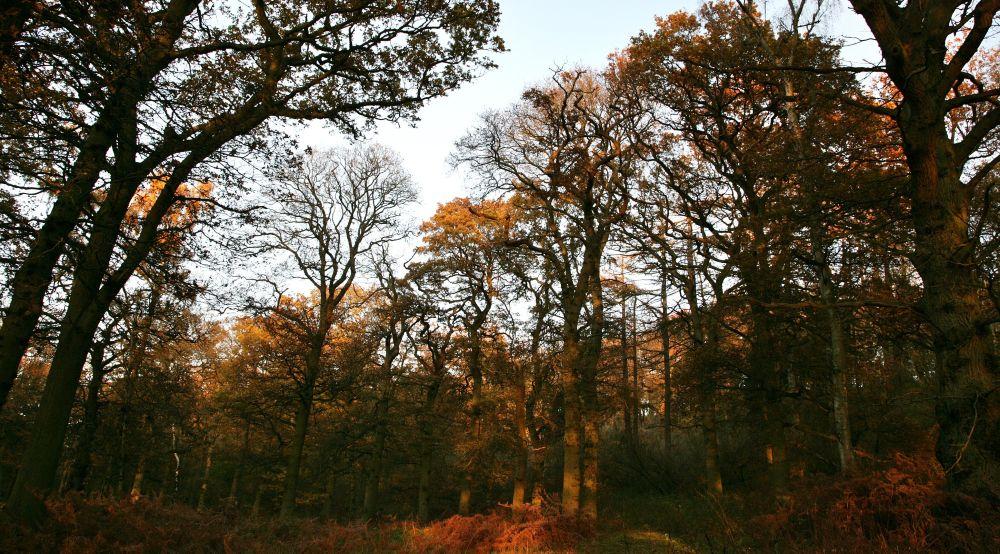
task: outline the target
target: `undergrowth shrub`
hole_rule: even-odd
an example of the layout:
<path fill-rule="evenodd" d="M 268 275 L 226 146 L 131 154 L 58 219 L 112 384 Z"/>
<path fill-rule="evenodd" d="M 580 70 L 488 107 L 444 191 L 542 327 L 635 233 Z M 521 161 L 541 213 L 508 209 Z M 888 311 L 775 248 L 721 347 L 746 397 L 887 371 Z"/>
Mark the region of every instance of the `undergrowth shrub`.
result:
<path fill-rule="evenodd" d="M 465 552 L 554 552 L 572 550 L 577 544 L 593 535 L 594 529 L 575 520 L 529 508 L 515 512 L 453 517 L 421 526 L 411 522 L 387 522 L 371 526 L 361 523 L 340 524 L 318 520 L 238 519 L 221 512 L 200 512 L 186 505 L 166 504 L 153 499 L 111 500 L 70 495 L 47 502 L 51 518 L 39 529 L 31 529 L 0 519 L 0 552 L 57 552 L 71 554 L 107 552 L 294 552 L 431 552 L 443 554 Z"/>
<path fill-rule="evenodd" d="M 798 550 L 910 552 L 923 551 L 964 552 L 1000 551 L 1000 527 L 996 508 L 978 499 L 946 491 L 944 471 L 932 455 L 895 453 L 890 467 L 852 478 L 831 478 L 794 490 L 784 507 L 776 512 L 755 518 L 749 528 L 760 544 L 790 546 Z"/>

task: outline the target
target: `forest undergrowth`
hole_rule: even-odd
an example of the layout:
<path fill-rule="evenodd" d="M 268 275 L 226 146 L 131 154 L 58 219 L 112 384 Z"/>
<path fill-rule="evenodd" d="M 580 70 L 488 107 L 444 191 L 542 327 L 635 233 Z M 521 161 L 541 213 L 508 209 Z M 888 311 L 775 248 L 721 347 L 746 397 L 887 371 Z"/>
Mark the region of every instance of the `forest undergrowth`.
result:
<path fill-rule="evenodd" d="M 170 503 L 154 497 L 123 499 L 70 495 L 49 501 L 50 520 L 37 530 L 0 520 L 0 551 L 82 553 L 111 552 L 550 552 L 988 552 L 1000 550 L 1000 519 L 996 508 L 978 499 L 944 490 L 944 472 L 930 454 L 897 454 L 862 475 L 803 481 L 776 503 L 757 492 L 728 494 L 722 498 L 688 493 L 632 494 L 617 492 L 603 499 L 608 516 L 596 527 L 559 514 L 556 506 L 530 507 L 516 512 L 502 505 L 487 514 L 449 517 L 424 524 L 409 520 L 389 519 L 371 523 L 334 521 L 317 518 L 287 519 L 243 516 L 231 509 L 200 511 L 186 504 Z"/>

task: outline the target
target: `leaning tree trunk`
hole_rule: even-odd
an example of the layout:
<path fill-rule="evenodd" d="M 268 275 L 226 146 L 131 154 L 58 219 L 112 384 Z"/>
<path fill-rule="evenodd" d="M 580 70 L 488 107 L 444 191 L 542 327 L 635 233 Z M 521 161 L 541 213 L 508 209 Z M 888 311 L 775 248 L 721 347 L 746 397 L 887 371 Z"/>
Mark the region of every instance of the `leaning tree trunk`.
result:
<path fill-rule="evenodd" d="M 27 447 L 22 458 L 22 463 L 11 493 L 6 502 L 6 510 L 17 518 L 25 521 L 38 522 L 45 515 L 43 501 L 52 489 L 81 372 L 102 313 L 92 309 L 81 312 L 79 307 L 71 305 L 67 313 L 42 395 L 39 409 Z"/>
<path fill-rule="evenodd" d="M 94 124 L 81 148 L 68 179 L 57 196 L 52 208 L 38 232 L 28 254 L 10 281 L 11 297 L 0 328 L 0 410 L 4 405 L 15 380 L 20 364 L 42 313 L 45 294 L 52 282 L 54 269 L 63 252 L 66 240 L 76 226 L 81 212 L 90 200 L 91 192 L 105 163 L 105 155 L 114 141 L 116 128 L 121 124 L 123 108 L 117 107 L 105 110 Z"/>
<path fill-rule="evenodd" d="M 54 277 L 54 269 L 82 213 L 89 205 L 93 189 L 107 166 L 107 153 L 117 140 L 116 158 L 127 159 L 134 155 L 137 114 L 136 107 L 155 85 L 156 77 L 173 59 L 176 41 L 186 29 L 185 20 L 200 4 L 192 1 L 178 4 L 163 12 L 159 28 L 150 47 L 144 49 L 129 67 L 108 84 L 110 93 L 104 108 L 99 110 L 78 151 L 68 176 L 26 256 L 10 281 L 10 299 L 0 329 L 0 410 L 5 403 L 42 311 L 45 294 Z M 96 219 L 92 234 L 97 234 L 101 222 Z M 8 512 L 15 513 L 21 510 L 16 504 L 12 509 L 8 502 Z M 105 202 L 112 199 L 114 187 L 113 183 Z"/>

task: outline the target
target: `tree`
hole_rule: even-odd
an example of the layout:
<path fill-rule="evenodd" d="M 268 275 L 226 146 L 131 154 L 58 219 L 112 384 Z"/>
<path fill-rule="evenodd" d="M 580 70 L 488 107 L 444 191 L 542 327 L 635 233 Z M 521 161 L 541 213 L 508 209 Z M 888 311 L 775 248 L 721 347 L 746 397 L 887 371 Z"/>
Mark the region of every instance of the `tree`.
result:
<path fill-rule="evenodd" d="M 467 364 L 472 382 L 472 394 L 469 410 L 473 449 L 465 463 L 467 467 L 460 499 L 459 513 L 469 515 L 473 480 L 473 469 L 481 464 L 482 418 L 491 412 L 483 395 L 483 334 L 500 287 L 502 246 L 509 234 L 512 223 L 508 205 L 501 201 L 487 201 L 474 203 L 463 197 L 440 206 L 432 218 L 422 225 L 423 244 L 418 251 L 427 255 L 429 259 L 414 270 L 424 274 L 424 279 L 437 278 L 446 295 L 441 300 L 455 305 L 460 315 L 467 344 Z"/>
<path fill-rule="evenodd" d="M 0 391 L 5 397 L 41 311 L 42 301 L 65 242 L 92 198 L 91 193 L 108 168 L 108 190 L 96 209 L 87 244 L 75 269 L 66 313 L 33 438 L 6 509 L 17 517 L 36 520 L 41 512 L 40 498 L 50 490 L 76 385 L 97 326 L 110 303 L 149 252 L 161 223 L 178 197 L 178 189 L 206 160 L 235 152 L 265 130 L 270 118 L 327 120 L 353 132 L 376 119 L 397 119 L 409 116 L 428 99 L 444 94 L 472 76 L 475 68 L 490 65 L 479 53 L 490 46 L 497 13 L 495 3 L 401 3 L 390 7 L 336 2 L 305 10 L 254 1 L 251 10 L 193 16 L 202 3 L 191 0 L 175 0 L 168 3 L 131 4 L 120 12 L 112 5 L 91 6 L 100 17 L 80 8 L 50 15 L 57 39 L 74 36 L 64 25 L 107 26 L 127 39 L 110 41 L 109 45 L 137 45 L 139 51 L 114 52 L 109 91 L 91 111 L 96 117 L 80 126 L 80 141 L 70 174 L 12 281 L 11 298 L 0 333 Z M 121 225 L 135 191 L 152 177 L 165 180 L 136 238 L 123 248 L 117 268 L 109 268 L 121 236 Z M 54 56 L 84 56 L 105 50 L 103 45 L 75 44 L 56 41 L 50 46 Z M 48 29 L 37 36 L 21 33 L 21 41 L 44 40 Z M 105 28 L 81 36 L 109 37 Z M 345 39 L 364 35 L 363 42 Z M 77 66 L 95 61 L 84 58 Z"/>
<path fill-rule="evenodd" d="M 313 297 L 299 302 L 284 302 L 281 296 L 271 311 L 292 326 L 305 349 L 295 421 L 281 511 L 283 517 L 289 516 L 294 508 L 302 456 L 316 383 L 322 369 L 324 352 L 329 346 L 329 334 L 346 298 L 354 289 L 354 281 L 368 254 L 406 236 L 405 227 L 401 227 L 402 210 L 416 199 L 410 180 L 394 154 L 377 145 L 349 150 L 307 153 L 301 161 L 282 171 L 270 195 L 271 207 L 270 229 L 262 230 L 254 241 L 257 249 L 287 256 L 294 277 L 305 279 L 313 290 Z"/>
<path fill-rule="evenodd" d="M 980 263 L 981 227 L 973 224 L 973 199 L 989 197 L 994 183 L 990 176 L 1000 159 L 992 145 L 1000 122 L 1000 109 L 995 105 L 1000 89 L 990 75 L 981 73 L 984 43 L 993 27 L 1000 3 L 994 0 L 950 0 L 936 3 L 910 2 L 903 5 L 885 0 L 851 0 L 851 5 L 865 20 L 882 53 L 885 65 L 872 69 L 886 73 L 898 93 L 893 96 L 844 99 L 890 119 L 897 125 L 911 178 L 903 193 L 910 204 L 914 246 L 910 258 L 924 284 L 920 310 L 932 328 L 939 386 L 936 411 L 940 431 L 935 452 L 954 488 L 996 498 L 996 476 L 1000 474 L 997 445 L 1000 440 L 1000 408 L 997 397 L 998 367 L 991 325 L 1000 320 L 997 304 L 984 299 L 986 291 Z"/>
<path fill-rule="evenodd" d="M 619 109 L 601 76 L 578 70 L 555 73 L 552 87 L 528 89 L 521 102 L 508 111 L 484 115 L 481 125 L 459 142 L 455 161 L 466 164 L 482 176 L 485 187 L 507 192 L 518 211 L 524 214 L 524 223 L 507 242 L 508 246 L 524 248 L 543 259 L 554 275 L 563 322 L 560 379 L 564 397 L 564 451 L 562 507 L 566 515 L 597 518 L 597 453 L 599 438 L 599 420 L 596 372 L 603 342 L 602 255 L 613 228 L 627 212 L 629 191 L 635 173 L 630 136 L 636 127 L 633 113 Z"/>

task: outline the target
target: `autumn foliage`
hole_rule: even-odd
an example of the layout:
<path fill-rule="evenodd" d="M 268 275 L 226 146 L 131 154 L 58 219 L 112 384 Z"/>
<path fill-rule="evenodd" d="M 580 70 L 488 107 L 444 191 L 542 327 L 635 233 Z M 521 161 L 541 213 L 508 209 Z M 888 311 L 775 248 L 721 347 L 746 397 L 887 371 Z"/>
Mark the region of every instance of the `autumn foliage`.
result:
<path fill-rule="evenodd" d="M 982 501 L 966 495 L 945 491 L 945 472 L 932 454 L 926 451 L 914 453 L 895 452 L 886 460 L 880 462 L 867 458 L 867 463 L 883 467 L 848 478 L 812 480 L 796 488 L 785 506 L 775 512 L 751 519 L 749 527 L 758 544 L 793 546 L 803 549 L 892 552 L 939 551 L 983 552 L 996 550 L 1000 545 L 1000 520 L 995 509 Z"/>
<path fill-rule="evenodd" d="M 388 521 L 378 524 L 350 523 L 346 524 L 310 519 L 283 522 L 271 519 L 240 519 L 225 511 L 205 512 L 182 505 L 165 503 L 156 499 L 116 500 L 70 495 L 48 503 L 53 519 L 38 531 L 5 522 L 0 523 L 0 550 L 7 552 L 22 551 L 57 551 L 67 554 L 128 551 L 213 552 L 367 552 L 432 553 L 573 551 L 575 547 L 594 536 L 594 528 L 573 519 L 530 509 L 515 514 L 498 512 L 468 516 L 455 516 L 423 526 L 408 521 Z"/>

